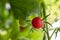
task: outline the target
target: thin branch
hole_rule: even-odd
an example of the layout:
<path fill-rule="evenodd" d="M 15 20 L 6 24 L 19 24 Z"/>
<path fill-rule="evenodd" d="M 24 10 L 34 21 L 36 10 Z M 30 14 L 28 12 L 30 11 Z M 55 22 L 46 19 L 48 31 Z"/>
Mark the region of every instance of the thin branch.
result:
<path fill-rule="evenodd" d="M 51 36 L 50 37 L 51 39 L 56 30 L 56 28 L 55 28 Z"/>

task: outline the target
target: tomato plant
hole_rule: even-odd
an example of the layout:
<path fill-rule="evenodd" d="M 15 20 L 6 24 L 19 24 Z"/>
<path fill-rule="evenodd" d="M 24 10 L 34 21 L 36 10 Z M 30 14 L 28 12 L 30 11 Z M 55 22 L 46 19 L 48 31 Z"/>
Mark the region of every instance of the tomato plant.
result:
<path fill-rule="evenodd" d="M 46 0 L 0 0 L 0 40 L 44 40 L 47 39 L 47 40 L 51 40 L 52 36 L 55 33 L 55 31 L 57 31 L 56 34 L 57 34 L 58 31 L 59 31 L 59 28 L 57 28 L 54 31 L 51 36 L 49 36 L 49 31 L 50 31 L 50 28 L 49 25 L 52 26 L 49 22 L 47 22 L 47 19 L 50 14 L 49 15 L 47 15 L 47 11 L 46 11 L 47 6 L 46 6 L 47 5 L 46 2 L 45 2 Z M 50 4 L 48 4 L 50 6 Z M 45 38 L 47 36 L 47 38 Z M 49 11 L 51 11 L 49 10 Z M 55 7 L 55 6 L 54 6 Z M 49 25 L 48 24 L 49 24 Z M 41 34 L 41 35 L 40 34 Z"/>

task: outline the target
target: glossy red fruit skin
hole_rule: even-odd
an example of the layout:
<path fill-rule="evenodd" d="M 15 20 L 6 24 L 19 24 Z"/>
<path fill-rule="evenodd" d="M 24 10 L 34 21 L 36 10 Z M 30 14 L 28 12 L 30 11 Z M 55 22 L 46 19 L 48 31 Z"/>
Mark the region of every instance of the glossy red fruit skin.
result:
<path fill-rule="evenodd" d="M 33 28 L 40 29 L 38 28 L 43 28 L 44 24 L 43 20 L 39 17 L 35 17 L 34 19 L 33 17 L 32 24 Z"/>

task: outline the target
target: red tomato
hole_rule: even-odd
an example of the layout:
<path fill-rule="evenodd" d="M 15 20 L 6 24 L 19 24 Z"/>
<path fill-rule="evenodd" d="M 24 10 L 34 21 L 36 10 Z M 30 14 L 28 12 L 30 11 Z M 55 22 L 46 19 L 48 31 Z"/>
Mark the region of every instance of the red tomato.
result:
<path fill-rule="evenodd" d="M 43 20 L 39 17 L 35 17 L 32 21 L 32 25 L 33 27 L 38 29 L 43 27 L 44 25 L 44 24 Z"/>

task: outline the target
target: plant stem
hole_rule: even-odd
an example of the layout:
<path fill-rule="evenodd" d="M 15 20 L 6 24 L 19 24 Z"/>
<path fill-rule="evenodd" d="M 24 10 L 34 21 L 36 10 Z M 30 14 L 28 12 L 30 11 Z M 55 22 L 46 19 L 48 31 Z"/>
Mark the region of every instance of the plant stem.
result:
<path fill-rule="evenodd" d="M 50 39 L 51 39 L 56 30 L 55 28 L 51 36 L 50 35 Z"/>
<path fill-rule="evenodd" d="M 46 23 L 47 34 L 46 32 L 48 39 L 49 40 L 50 40 L 49 33 L 48 25 Z"/>

